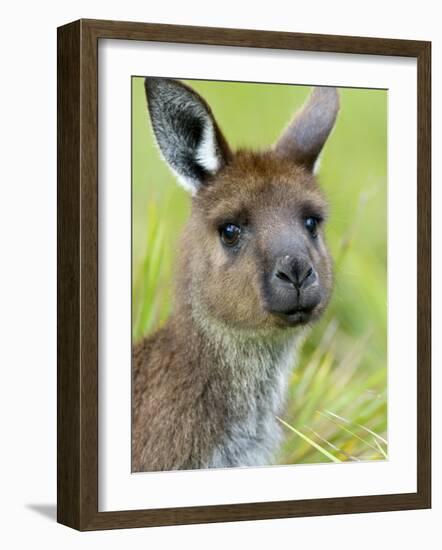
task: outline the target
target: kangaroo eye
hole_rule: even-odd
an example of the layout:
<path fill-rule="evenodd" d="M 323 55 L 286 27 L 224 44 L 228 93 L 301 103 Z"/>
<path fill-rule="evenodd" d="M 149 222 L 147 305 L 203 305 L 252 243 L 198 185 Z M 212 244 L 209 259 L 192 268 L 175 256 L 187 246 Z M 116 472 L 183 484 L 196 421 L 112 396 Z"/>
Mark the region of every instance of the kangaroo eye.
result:
<path fill-rule="evenodd" d="M 230 247 L 234 246 L 238 242 L 240 235 L 241 231 L 241 227 L 231 223 L 223 225 L 220 229 L 220 234 L 222 242 L 227 246 Z"/>
<path fill-rule="evenodd" d="M 317 238 L 317 230 L 319 222 L 318 218 L 313 217 L 309 217 L 305 219 L 304 224 L 307 230 L 313 238 Z"/>

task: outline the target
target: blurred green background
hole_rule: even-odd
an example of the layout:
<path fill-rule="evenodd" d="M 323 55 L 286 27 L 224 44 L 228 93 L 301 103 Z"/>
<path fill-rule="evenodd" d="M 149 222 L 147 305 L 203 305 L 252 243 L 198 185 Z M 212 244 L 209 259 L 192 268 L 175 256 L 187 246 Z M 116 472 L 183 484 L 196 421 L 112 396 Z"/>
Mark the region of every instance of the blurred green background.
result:
<path fill-rule="evenodd" d="M 387 458 L 387 90 L 340 89 L 341 107 L 336 126 L 323 151 L 318 178 L 330 203 L 330 216 L 326 232 L 327 240 L 335 261 L 335 287 L 332 300 L 324 317 L 305 338 L 290 383 L 287 409 L 282 420 L 286 439 L 278 458 L 279 464 L 380 460 Z M 161 157 L 155 143 L 147 111 L 143 78 L 132 78 L 133 303 L 133 341 L 152 332 L 166 320 L 171 308 L 173 267 L 177 249 L 177 237 L 189 214 L 190 197 L 177 183 Z M 266 148 L 272 144 L 311 92 L 311 88 L 304 86 L 198 81 L 187 81 L 209 104 L 231 147 Z"/>

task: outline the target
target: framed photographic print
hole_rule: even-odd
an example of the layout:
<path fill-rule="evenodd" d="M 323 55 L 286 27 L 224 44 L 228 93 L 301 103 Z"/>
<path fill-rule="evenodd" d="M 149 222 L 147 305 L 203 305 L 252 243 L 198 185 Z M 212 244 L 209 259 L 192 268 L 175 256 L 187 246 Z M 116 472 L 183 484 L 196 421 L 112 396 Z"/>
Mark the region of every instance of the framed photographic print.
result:
<path fill-rule="evenodd" d="M 58 28 L 58 521 L 80 530 L 89 530 L 427 508 L 431 506 L 430 331 L 430 104 L 430 42 L 87 20 L 81 20 Z"/>

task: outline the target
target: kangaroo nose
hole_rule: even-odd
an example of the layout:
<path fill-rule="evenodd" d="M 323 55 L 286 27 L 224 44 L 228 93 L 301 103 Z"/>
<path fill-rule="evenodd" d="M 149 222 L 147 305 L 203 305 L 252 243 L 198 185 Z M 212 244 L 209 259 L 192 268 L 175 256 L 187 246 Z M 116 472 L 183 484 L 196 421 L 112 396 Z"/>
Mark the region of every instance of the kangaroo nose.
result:
<path fill-rule="evenodd" d="M 298 290 L 313 283 L 316 278 L 316 274 L 313 268 L 307 259 L 302 257 L 298 257 L 294 258 L 288 255 L 281 257 L 276 261 L 275 270 L 275 277 L 284 283 L 292 285 Z"/>

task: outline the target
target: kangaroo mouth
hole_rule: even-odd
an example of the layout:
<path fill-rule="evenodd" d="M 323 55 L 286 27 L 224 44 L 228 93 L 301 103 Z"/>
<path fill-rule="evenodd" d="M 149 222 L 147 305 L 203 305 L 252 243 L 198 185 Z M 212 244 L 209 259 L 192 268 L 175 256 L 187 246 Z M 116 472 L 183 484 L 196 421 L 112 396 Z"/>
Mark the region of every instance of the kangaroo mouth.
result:
<path fill-rule="evenodd" d="M 299 307 L 299 306 L 292 309 L 286 310 L 288 311 L 281 312 L 283 315 L 290 316 L 297 314 L 309 314 L 312 310 L 312 308 Z"/>
<path fill-rule="evenodd" d="M 271 311 L 271 313 L 284 323 L 284 325 L 290 326 L 301 325 L 308 323 L 311 319 L 314 308 L 302 307 L 298 306 L 284 311 Z"/>

